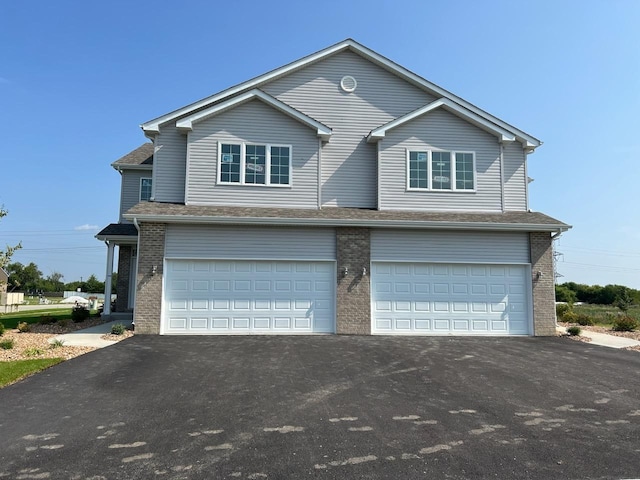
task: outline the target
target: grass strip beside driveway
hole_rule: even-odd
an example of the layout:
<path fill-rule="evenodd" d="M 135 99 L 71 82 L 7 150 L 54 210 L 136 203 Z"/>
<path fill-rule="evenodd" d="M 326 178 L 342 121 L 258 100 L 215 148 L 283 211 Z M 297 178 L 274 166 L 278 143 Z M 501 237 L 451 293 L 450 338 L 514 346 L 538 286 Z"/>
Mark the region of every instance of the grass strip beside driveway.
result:
<path fill-rule="evenodd" d="M 17 328 L 18 323 L 25 322 L 29 324 L 38 323 L 44 315 L 52 318 L 56 321 L 64 319 L 71 319 L 71 307 L 68 309 L 60 309 L 56 310 L 50 309 L 36 310 L 21 312 L 11 313 L 0 315 L 0 322 L 4 324 L 5 328 L 10 329 Z"/>
<path fill-rule="evenodd" d="M 15 382 L 23 378 L 46 369 L 63 361 L 65 359 L 59 358 L 48 358 L 44 359 L 36 359 L 0 362 L 0 388 Z"/>

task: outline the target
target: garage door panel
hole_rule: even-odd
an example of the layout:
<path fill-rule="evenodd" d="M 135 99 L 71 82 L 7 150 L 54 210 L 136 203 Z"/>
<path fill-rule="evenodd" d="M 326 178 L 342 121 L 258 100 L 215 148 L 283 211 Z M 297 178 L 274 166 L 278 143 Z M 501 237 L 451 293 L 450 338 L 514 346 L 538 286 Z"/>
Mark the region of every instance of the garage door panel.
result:
<path fill-rule="evenodd" d="M 167 260 L 167 277 L 165 283 L 163 333 L 311 333 L 315 332 L 330 333 L 334 332 L 334 296 L 332 287 L 335 268 L 332 262 L 229 261 L 201 260 Z"/>
<path fill-rule="evenodd" d="M 530 334 L 528 303 L 526 293 L 526 266 L 439 264 L 425 264 L 374 262 L 372 266 L 372 329 L 374 333 L 459 334 Z M 399 276 L 394 275 L 399 271 L 404 273 Z"/>

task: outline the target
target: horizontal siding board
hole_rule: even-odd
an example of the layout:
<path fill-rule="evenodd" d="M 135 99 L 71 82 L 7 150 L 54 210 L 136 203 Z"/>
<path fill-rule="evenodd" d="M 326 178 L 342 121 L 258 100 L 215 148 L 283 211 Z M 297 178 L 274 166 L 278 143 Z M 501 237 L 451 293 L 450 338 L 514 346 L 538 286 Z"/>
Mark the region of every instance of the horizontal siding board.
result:
<path fill-rule="evenodd" d="M 388 229 L 376 229 L 371 232 L 371 261 L 445 262 L 482 263 L 530 263 L 528 233 L 510 232 L 471 232 L 449 231 L 423 231 Z"/>
<path fill-rule="evenodd" d="M 333 132 L 330 142 L 323 144 L 322 157 L 322 205 L 363 208 L 377 208 L 376 147 L 366 142 L 366 137 L 371 130 L 432 101 L 434 97 L 380 67 L 352 52 L 342 52 L 261 86 L 268 93 L 330 127 Z M 340 89 L 340 81 L 344 75 L 352 75 L 357 80 L 357 87 L 354 93 L 346 93 Z"/>
<path fill-rule="evenodd" d="M 438 109 L 389 131 L 380 143 L 380 209 L 475 211 L 502 211 L 501 203 L 500 152 L 497 138 L 481 129 L 442 109 Z M 447 150 L 474 151 L 476 160 L 476 192 L 445 192 L 407 191 L 407 177 L 406 150 Z"/>
<path fill-rule="evenodd" d="M 504 179 L 505 185 L 504 189 L 505 201 L 505 210 L 510 211 L 527 211 L 526 191 L 528 186 L 525 169 L 526 156 L 522 146 L 518 141 L 505 145 L 504 152 Z"/>
<path fill-rule="evenodd" d="M 187 203 L 217 205 L 221 204 L 250 207 L 286 207 L 317 208 L 318 146 L 317 132 L 258 100 L 254 100 L 195 124 L 193 130 L 189 135 L 189 159 L 187 181 Z M 217 185 L 218 149 L 218 142 L 292 145 L 292 185 L 288 187 L 275 187 L 244 185 Z"/>
<path fill-rule="evenodd" d="M 152 172 L 150 171 L 143 172 L 135 171 L 125 170 L 122 172 L 121 185 L 120 219 L 121 222 L 129 223 L 129 221 L 123 219 L 122 216 L 126 211 L 135 205 L 140 202 L 140 178 L 151 178 Z"/>
<path fill-rule="evenodd" d="M 302 260 L 336 260 L 335 232 L 332 228 L 281 228 L 237 226 L 170 225 L 168 225 L 166 234 L 165 255 L 170 258 L 235 259 L 279 259 Z"/>
<path fill-rule="evenodd" d="M 183 203 L 185 198 L 186 146 L 186 136 L 178 131 L 173 124 L 162 126 L 161 132 L 157 135 L 155 143 L 153 181 L 153 188 L 155 201 L 164 202 Z"/>

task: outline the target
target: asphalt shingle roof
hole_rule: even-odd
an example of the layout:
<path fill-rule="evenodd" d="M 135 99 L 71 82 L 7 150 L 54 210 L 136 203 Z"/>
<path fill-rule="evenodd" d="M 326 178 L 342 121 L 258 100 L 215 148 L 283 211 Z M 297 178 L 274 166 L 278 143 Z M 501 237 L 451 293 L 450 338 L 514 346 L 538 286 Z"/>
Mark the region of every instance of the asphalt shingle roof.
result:
<path fill-rule="evenodd" d="M 135 225 L 128 223 L 113 223 L 102 229 L 96 236 L 137 236 L 138 233 Z"/>
<path fill-rule="evenodd" d="M 152 143 L 145 143 L 122 157 L 111 164 L 114 166 L 123 166 L 146 165 L 153 165 L 153 158 L 154 148 Z"/>
<path fill-rule="evenodd" d="M 195 222 L 200 217 L 221 218 L 254 218 L 298 220 L 334 220 L 342 225 L 345 221 L 352 220 L 356 223 L 367 222 L 416 222 L 416 224 L 441 223 L 479 224 L 522 225 L 538 226 L 543 230 L 563 229 L 571 228 L 567 224 L 539 212 L 472 213 L 398 211 L 334 207 L 327 207 L 320 210 L 314 209 L 234 207 L 214 206 L 198 206 L 170 203 L 148 202 L 141 202 L 127 211 L 125 215 L 146 216 L 164 216 L 193 217 Z"/>

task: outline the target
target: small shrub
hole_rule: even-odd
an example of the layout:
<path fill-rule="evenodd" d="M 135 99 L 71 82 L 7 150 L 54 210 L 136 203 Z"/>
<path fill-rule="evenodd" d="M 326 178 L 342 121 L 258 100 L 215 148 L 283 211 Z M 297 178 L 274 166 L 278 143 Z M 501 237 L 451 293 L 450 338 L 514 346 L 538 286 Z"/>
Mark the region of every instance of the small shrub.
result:
<path fill-rule="evenodd" d="M 638 328 L 638 321 L 634 318 L 627 315 L 623 315 L 615 319 L 613 323 L 612 330 L 622 332 L 631 332 Z"/>
<path fill-rule="evenodd" d="M 39 322 L 42 325 L 50 325 L 56 323 L 56 319 L 50 315 L 48 314 L 41 316 Z"/>
<path fill-rule="evenodd" d="M 36 347 L 31 347 L 24 350 L 23 353 L 26 356 L 33 357 L 31 356 L 36 356 L 40 355 L 44 353 L 44 350 L 41 349 Z"/>
<path fill-rule="evenodd" d="M 24 322 L 20 322 L 17 326 L 18 331 L 22 333 L 26 333 L 31 331 L 31 327 L 28 323 Z"/>
<path fill-rule="evenodd" d="M 61 327 L 63 328 L 67 327 L 68 323 L 68 319 L 60 319 L 62 320 L 58 320 L 57 324 Z"/>
<path fill-rule="evenodd" d="M 567 333 L 571 336 L 579 336 L 581 333 L 581 328 L 577 326 L 572 326 L 568 328 L 567 329 Z"/>
<path fill-rule="evenodd" d="M 64 345 L 64 340 L 56 339 L 54 339 L 51 343 L 51 349 L 54 349 L 65 346 Z"/>
<path fill-rule="evenodd" d="M 72 309 L 71 317 L 74 322 L 77 323 L 83 322 L 85 320 L 90 317 L 90 311 L 86 308 L 83 306 L 77 306 Z"/>
<path fill-rule="evenodd" d="M 4 350 L 8 350 L 13 349 L 14 345 L 14 340 L 12 339 L 6 339 L 1 341 L 0 342 L 0 348 Z"/>
<path fill-rule="evenodd" d="M 578 316 L 575 312 L 571 311 L 567 311 L 562 317 L 561 320 L 568 323 L 576 323 L 578 318 Z"/>
<path fill-rule="evenodd" d="M 119 323 L 117 324 L 112 325 L 111 330 L 111 334 L 116 335 L 123 335 L 126 329 L 125 325 Z"/>
<path fill-rule="evenodd" d="M 576 315 L 577 319 L 576 317 L 575 323 L 577 323 L 582 326 L 587 326 L 594 325 L 595 323 L 594 319 L 590 316 L 586 314 L 580 313 Z"/>
<path fill-rule="evenodd" d="M 571 311 L 571 306 L 566 303 L 556 304 L 556 314 L 558 318 L 562 318 L 567 312 Z"/>

